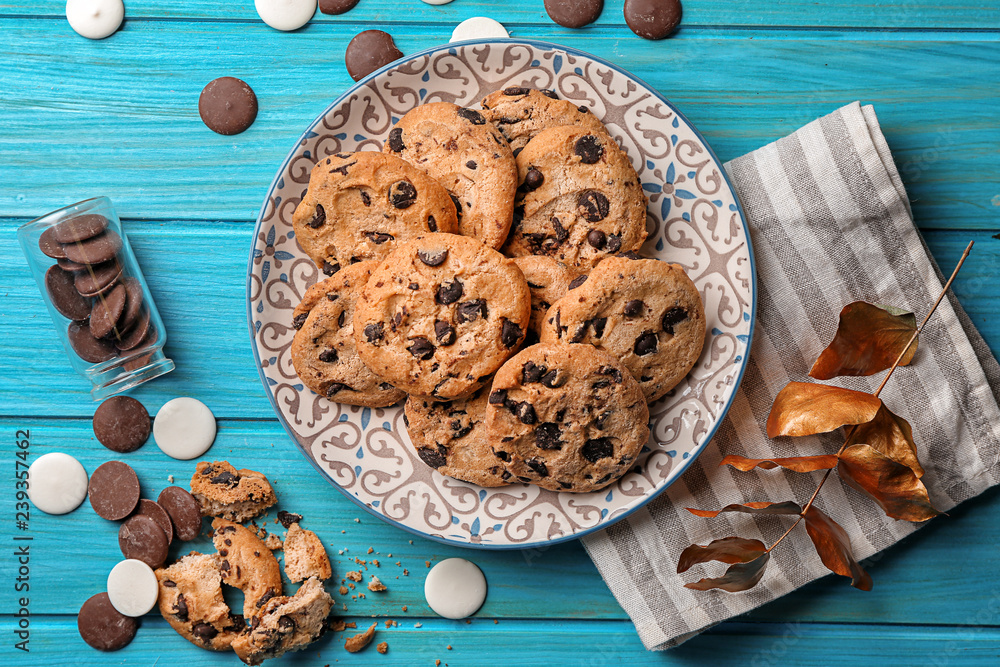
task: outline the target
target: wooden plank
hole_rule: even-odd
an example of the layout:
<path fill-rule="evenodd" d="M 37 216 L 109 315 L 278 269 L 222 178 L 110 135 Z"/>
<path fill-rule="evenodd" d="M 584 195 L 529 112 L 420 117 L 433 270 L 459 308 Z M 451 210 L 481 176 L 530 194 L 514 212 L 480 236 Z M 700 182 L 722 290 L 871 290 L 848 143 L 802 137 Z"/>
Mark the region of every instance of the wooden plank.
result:
<path fill-rule="evenodd" d="M 327 634 L 305 652 L 289 654 L 266 664 L 276 667 L 299 665 L 434 665 L 438 659 L 441 665 L 667 665 L 709 664 L 724 667 L 783 665 L 793 664 L 805 667 L 851 666 L 875 662 L 888 667 L 957 662 L 972 667 L 996 665 L 1000 633 L 996 628 L 908 627 L 815 625 L 804 623 L 763 624 L 725 623 L 677 648 L 660 654 L 645 651 L 629 622 L 619 621 L 594 621 L 569 624 L 559 620 L 503 621 L 495 625 L 487 619 L 466 624 L 460 621 L 428 620 L 419 629 L 404 621 L 388 630 L 381 623 L 372 643 L 387 641 L 388 652 L 377 656 L 373 645 L 355 655 L 343 650 L 343 641 L 357 630 Z M 107 665 L 111 663 L 208 667 L 239 664 L 231 653 L 214 653 L 200 649 L 179 638 L 161 618 L 145 617 L 135 639 L 127 648 L 109 655 L 92 650 L 79 638 L 74 617 L 43 616 L 32 619 L 31 653 L 15 656 L 19 667 L 48 666 L 72 652 L 74 666 Z M 370 625 L 371 619 L 350 617 L 361 629 Z M 12 655 L 13 649 L 4 647 L 5 655 Z"/>
<path fill-rule="evenodd" d="M 357 27 L 341 23 L 318 23 L 295 35 L 284 35 L 258 24 L 163 21 L 136 22 L 107 42 L 92 42 L 63 31 L 43 30 L 48 20 L 0 19 L 5 39 L 0 46 L 3 103 L 0 107 L 0 216 L 31 217 L 94 194 L 111 195 L 124 217 L 152 219 L 253 220 L 278 166 L 305 127 L 350 83 L 341 63 L 343 48 Z M 856 98 L 875 104 L 913 200 L 918 221 L 931 226 L 993 229 L 1000 185 L 995 146 L 1000 144 L 1000 127 L 992 120 L 1000 99 L 1000 44 L 996 33 L 973 35 L 985 41 L 968 41 L 956 34 L 936 41 L 905 33 L 758 32 L 748 41 L 746 31 L 691 32 L 657 44 L 624 39 L 621 28 L 600 27 L 568 35 L 542 23 L 523 32 L 531 37 L 560 41 L 623 64 L 670 97 L 706 135 L 722 159 L 730 159 L 780 137 L 812 119 Z M 254 87 L 262 104 L 259 119 L 248 132 L 231 138 L 213 134 L 200 123 L 195 103 L 204 84 L 223 73 L 242 77 Z M 393 27 L 400 47 L 409 54 L 446 40 L 448 31 L 444 26 L 406 23 Z"/>
<path fill-rule="evenodd" d="M 719 25 L 752 26 L 787 26 L 881 28 L 1000 28 L 1000 20 L 994 6 L 984 0 L 896 0 L 892 2 L 873 2 L 862 0 L 850 0 L 819 6 L 807 0 L 770 3 L 761 3 L 750 0 L 685 0 L 682 30 Z M 405 18 L 400 16 L 399 3 L 393 0 L 364 0 L 354 10 L 339 16 L 330 16 L 317 12 L 312 23 L 335 23 L 354 24 L 359 30 L 369 27 L 391 27 L 402 22 L 433 22 L 453 25 L 472 16 L 488 16 L 505 24 L 513 32 L 523 32 L 524 28 L 516 24 L 539 24 L 555 29 L 568 36 L 580 35 L 581 31 L 556 28 L 545 12 L 542 0 L 501 3 L 490 0 L 465 0 L 445 6 L 433 7 L 413 2 L 408 3 Z M 133 22 L 146 18 L 187 19 L 191 18 L 233 21 L 260 21 L 251 3 L 219 3 L 208 0 L 181 0 L 165 3 L 148 0 L 129 0 L 126 9 L 126 21 Z M 0 3 L 0 15 L 64 17 L 65 3 L 60 0 L 5 0 Z M 602 15 L 594 25 L 625 27 L 622 11 L 624 0 L 607 0 Z M 639 39 L 628 32 L 629 39 Z"/>
<path fill-rule="evenodd" d="M 626 619 L 578 542 L 521 551 L 489 551 L 442 545 L 408 533 L 371 516 L 356 507 L 316 473 L 275 422 L 221 421 L 218 439 L 205 459 L 227 459 L 237 466 L 259 469 L 270 477 L 280 502 L 269 514 L 265 528 L 283 532 L 273 519 L 278 508 L 303 514 L 303 525 L 315 531 L 328 547 L 337 583 L 329 588 L 334 592 L 347 571 L 360 569 L 354 558 L 369 561 L 367 574 L 375 573 L 390 589 L 384 594 L 367 593 L 364 601 L 333 593 L 350 615 L 426 618 L 434 616 L 423 600 L 423 584 L 427 563 L 460 556 L 477 562 L 489 581 L 489 597 L 479 617 L 509 619 Z M 994 613 L 1000 590 L 989 575 L 1000 567 L 1000 493 L 996 489 L 964 504 L 865 564 L 877 584 L 871 593 L 856 591 L 841 577 L 828 577 L 753 612 L 746 619 L 779 623 L 808 622 L 972 625 L 996 623 L 977 619 L 982 609 Z M 16 531 L 8 521 L 0 524 L 4 545 L 12 544 L 12 533 L 31 538 L 31 609 L 34 614 L 73 613 L 91 595 L 102 590 L 107 573 L 121 559 L 116 540 L 118 524 L 96 517 L 87 502 L 68 516 L 49 516 L 32 510 L 29 531 Z M 89 472 L 115 456 L 94 440 L 88 419 L 0 419 L 0 438 L 11 444 L 17 429 L 31 429 L 31 460 L 48 451 L 64 451 L 77 457 Z M 151 441 L 135 453 L 116 456 L 135 467 L 146 496 L 155 498 L 174 475 L 174 484 L 187 486 L 196 463 L 170 460 Z M 209 540 L 202 539 L 170 548 L 172 557 L 197 549 L 212 551 Z M 12 484 L 0 485 L 0 506 L 12 516 L 15 499 Z M 0 587 L 0 610 L 16 608 L 13 586 Z M 0 559 L 0 581 L 14 581 L 14 558 Z M 159 406 L 146 402 L 151 411 Z"/>

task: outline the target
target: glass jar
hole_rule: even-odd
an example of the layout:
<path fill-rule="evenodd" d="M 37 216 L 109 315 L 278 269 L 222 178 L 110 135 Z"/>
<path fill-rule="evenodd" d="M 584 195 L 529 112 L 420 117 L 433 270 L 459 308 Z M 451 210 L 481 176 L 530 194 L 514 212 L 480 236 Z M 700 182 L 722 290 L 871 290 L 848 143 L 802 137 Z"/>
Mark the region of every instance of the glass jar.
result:
<path fill-rule="evenodd" d="M 174 370 L 175 363 L 163 354 L 166 332 L 122 226 L 108 197 L 96 197 L 62 208 L 23 225 L 17 230 L 18 239 L 71 364 L 76 371 L 93 383 L 92 398 L 99 401 Z"/>

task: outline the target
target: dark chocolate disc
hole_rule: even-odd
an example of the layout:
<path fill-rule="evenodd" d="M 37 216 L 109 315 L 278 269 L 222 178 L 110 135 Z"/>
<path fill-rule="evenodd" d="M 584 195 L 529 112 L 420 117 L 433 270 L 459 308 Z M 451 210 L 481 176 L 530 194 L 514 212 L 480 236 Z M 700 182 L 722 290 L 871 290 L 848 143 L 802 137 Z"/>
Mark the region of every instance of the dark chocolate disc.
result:
<path fill-rule="evenodd" d="M 47 256 L 56 259 L 65 259 L 66 255 L 65 248 L 55 238 L 55 227 L 48 227 L 40 236 L 38 241 L 40 250 Z"/>
<path fill-rule="evenodd" d="M 123 615 L 114 608 L 107 593 L 103 592 L 95 595 L 88 599 L 82 606 L 78 615 L 78 630 L 83 640 L 93 648 L 103 651 L 114 651 L 126 647 L 136 635 L 137 623 L 136 619 Z"/>
<path fill-rule="evenodd" d="M 356 35 L 347 46 L 345 54 L 345 61 L 348 72 L 354 81 L 358 81 L 369 74 L 394 61 L 403 57 L 403 53 L 395 46 L 392 36 L 385 32 L 378 30 L 366 30 Z"/>
<path fill-rule="evenodd" d="M 100 363 L 117 357 L 117 352 L 114 345 L 108 341 L 96 338 L 91 334 L 88 323 L 70 322 L 67 332 L 67 336 L 71 346 L 80 358 L 89 363 Z"/>
<path fill-rule="evenodd" d="M 163 565 L 167 557 L 168 549 L 168 543 L 166 535 L 163 530 L 153 518 L 141 514 L 130 517 L 120 526 L 118 539 L 120 550 L 125 558 L 139 560 L 145 563 L 151 568 L 155 569 Z"/>
<path fill-rule="evenodd" d="M 131 276 L 123 280 L 127 295 L 126 305 L 117 326 L 118 331 L 123 334 L 131 329 L 137 322 L 142 311 L 143 299 L 142 287 L 139 281 Z"/>
<path fill-rule="evenodd" d="M 188 492 L 177 486 L 166 487 L 160 494 L 156 502 L 168 513 L 172 521 L 176 537 L 183 541 L 189 541 L 195 539 L 200 532 L 202 515 L 198 501 Z"/>
<path fill-rule="evenodd" d="M 93 265 L 109 261 L 118 253 L 122 246 L 122 241 L 120 236 L 112 230 L 107 230 L 102 233 L 82 241 L 65 245 L 66 257 L 76 263 Z"/>
<path fill-rule="evenodd" d="M 103 338 L 110 334 L 124 311 L 127 297 L 125 287 L 119 284 L 112 290 L 95 298 L 91 312 L 89 325 L 92 335 L 96 338 Z"/>
<path fill-rule="evenodd" d="M 112 451 L 123 453 L 135 451 L 145 443 L 151 431 L 151 421 L 146 408 L 136 399 L 124 396 L 115 396 L 104 401 L 95 411 L 93 419 L 93 430 L 99 442 Z"/>
<path fill-rule="evenodd" d="M 154 501 L 147 499 L 141 499 L 139 505 L 135 511 L 134 515 L 142 515 L 147 516 L 154 520 L 166 534 L 168 545 L 173 541 L 173 525 L 169 516 L 162 506 Z"/>
<path fill-rule="evenodd" d="M 549 16 L 556 24 L 569 28 L 580 28 L 597 20 L 602 12 L 604 4 L 604 0 L 545 0 L 544 5 Z"/>
<path fill-rule="evenodd" d="M 130 350 L 139 346 L 146 338 L 151 329 L 150 325 L 151 319 L 148 311 L 144 311 L 138 323 L 131 329 L 124 333 L 120 341 L 116 342 L 116 346 L 120 351 Z"/>
<path fill-rule="evenodd" d="M 236 77 L 219 77 L 208 83 L 201 93 L 198 106 L 201 118 L 207 127 L 217 133 L 224 135 L 233 135 L 241 133 L 250 127 L 255 120 L 258 112 L 258 102 L 255 94 L 248 84 Z"/>
<path fill-rule="evenodd" d="M 682 6 L 680 0 L 625 0 L 623 12 L 626 23 L 635 34 L 646 39 L 657 40 L 665 38 L 675 30 L 681 21 L 682 15 Z"/>
<path fill-rule="evenodd" d="M 74 276 L 55 264 L 46 271 L 45 280 L 46 290 L 52 304 L 60 314 L 69 319 L 80 321 L 84 320 L 89 316 L 91 309 L 90 300 L 80 295 L 74 285 Z"/>
<path fill-rule="evenodd" d="M 140 495 L 140 488 L 137 475 L 129 465 L 121 461 L 108 461 L 97 468 L 91 475 L 88 490 L 88 497 L 93 508 L 98 515 L 109 520 L 120 520 L 132 513 L 139 503 Z"/>
<path fill-rule="evenodd" d="M 87 267 L 87 265 L 77 263 L 70 260 L 63 258 L 61 258 L 56 260 L 60 267 L 67 271 L 76 272 L 85 270 Z"/>
<path fill-rule="evenodd" d="M 113 288 L 122 273 L 121 267 L 115 260 L 94 266 L 85 266 L 83 271 L 76 273 L 74 280 L 74 284 L 78 292 L 84 296 L 95 296 Z"/>
<path fill-rule="evenodd" d="M 329 15 L 337 15 L 345 13 L 356 6 L 360 0 L 319 0 L 319 8 L 321 13 Z"/>
<path fill-rule="evenodd" d="M 106 230 L 109 223 L 108 219 L 101 215 L 95 214 L 86 214 L 63 221 L 52 228 L 54 237 L 58 241 L 65 244 L 79 242 L 93 237 Z"/>

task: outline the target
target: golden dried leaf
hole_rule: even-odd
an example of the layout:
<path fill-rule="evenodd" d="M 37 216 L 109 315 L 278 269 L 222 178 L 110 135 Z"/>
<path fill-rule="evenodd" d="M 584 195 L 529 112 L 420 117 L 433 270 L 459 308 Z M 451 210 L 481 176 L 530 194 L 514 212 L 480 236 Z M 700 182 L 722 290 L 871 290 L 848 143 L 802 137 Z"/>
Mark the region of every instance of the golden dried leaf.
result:
<path fill-rule="evenodd" d="M 769 502 L 754 502 L 743 504 L 730 504 L 720 510 L 713 511 L 709 510 L 703 510 L 692 508 L 685 508 L 691 513 L 704 518 L 713 518 L 724 512 L 736 512 L 754 514 L 785 514 L 798 515 L 801 511 L 801 507 L 796 503 L 789 501 L 775 503 Z M 835 461 L 837 457 L 832 457 Z"/>
<path fill-rule="evenodd" d="M 805 513 L 806 529 L 824 565 L 835 573 L 852 579 L 851 585 L 861 590 L 870 591 L 873 585 L 871 577 L 860 565 L 854 557 L 849 537 L 843 528 L 815 506 L 809 506 Z"/>
<path fill-rule="evenodd" d="M 914 522 L 922 522 L 941 514 L 932 506 L 925 486 L 910 468 L 886 456 L 868 444 L 857 444 L 846 448 L 840 455 L 838 473 L 847 484 L 873 498 L 882 508 L 886 515 L 892 518 Z"/>
<path fill-rule="evenodd" d="M 857 426 L 852 437 L 853 442 L 869 445 L 887 457 L 911 469 L 918 478 L 923 476 L 924 471 L 917 457 L 916 448 L 913 438 L 912 429 L 906 420 L 894 414 L 883 404 L 874 418 L 871 422 Z"/>
<path fill-rule="evenodd" d="M 873 419 L 881 405 L 881 400 L 871 394 L 822 384 L 791 382 L 782 389 L 775 399 L 767 421 L 767 437 L 788 436 L 803 436 L 832 431 L 842 426 L 866 423 Z"/>
<path fill-rule="evenodd" d="M 780 467 L 796 472 L 802 473 L 830 469 L 836 467 L 838 459 L 835 455 L 825 455 L 762 459 L 752 459 L 735 455 L 729 455 L 722 460 L 720 465 L 729 465 L 742 471 L 749 471 L 757 467 L 768 470 Z"/>
<path fill-rule="evenodd" d="M 714 589 L 720 589 L 729 592 L 739 592 L 747 590 L 756 585 L 762 577 L 768 563 L 770 554 L 765 552 L 755 559 L 746 563 L 738 563 L 730 566 L 722 578 L 704 578 L 696 582 L 684 584 L 686 588 L 703 591 Z"/>
<path fill-rule="evenodd" d="M 731 536 L 724 538 L 718 539 L 705 546 L 691 545 L 684 550 L 680 556 L 677 568 L 677 573 L 682 573 L 695 564 L 713 561 L 717 561 L 730 564 L 735 563 L 745 563 L 755 559 L 767 549 L 760 540 Z"/>
<path fill-rule="evenodd" d="M 899 365 L 909 365 L 917 348 L 917 339 L 908 348 L 906 347 L 917 328 L 914 314 L 896 309 L 886 309 L 861 301 L 849 304 L 841 311 L 838 329 L 834 339 L 818 358 L 808 375 L 823 381 L 840 376 L 868 376 L 891 367 L 905 348 L 906 352 Z"/>

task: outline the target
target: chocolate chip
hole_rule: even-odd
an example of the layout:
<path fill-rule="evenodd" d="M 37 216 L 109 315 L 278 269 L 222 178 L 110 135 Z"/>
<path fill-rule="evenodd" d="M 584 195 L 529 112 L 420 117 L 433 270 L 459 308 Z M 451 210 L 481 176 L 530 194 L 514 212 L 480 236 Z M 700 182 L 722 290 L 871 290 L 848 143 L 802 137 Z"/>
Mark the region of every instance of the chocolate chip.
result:
<path fill-rule="evenodd" d="M 314 216 L 307 224 L 310 228 L 317 229 L 325 223 L 326 219 L 325 208 L 320 204 L 316 204 Z"/>
<path fill-rule="evenodd" d="M 688 313 L 686 309 L 682 307 L 673 307 L 665 312 L 662 318 L 661 322 L 663 329 L 666 333 L 673 334 L 674 332 L 673 327 L 682 322 L 688 318 Z"/>
<path fill-rule="evenodd" d="M 598 369 L 598 374 L 608 376 L 610 376 L 616 384 L 622 383 L 623 379 L 622 373 L 619 369 L 609 366 L 603 366 Z"/>
<path fill-rule="evenodd" d="M 102 651 L 115 651 L 125 647 L 134 639 L 137 628 L 137 620 L 122 614 L 113 606 L 107 592 L 95 594 L 83 604 L 78 615 L 77 623 L 80 636 L 89 646 Z"/>
<path fill-rule="evenodd" d="M 529 88 L 512 86 L 507 88 L 502 91 L 505 96 L 521 96 L 529 94 L 530 90 Z"/>
<path fill-rule="evenodd" d="M 580 286 L 585 283 L 589 275 L 585 274 L 580 276 L 579 276 L 571 281 L 568 286 L 568 290 L 572 290 Z"/>
<path fill-rule="evenodd" d="M 501 341 L 503 345 L 509 349 L 513 347 L 520 341 L 524 334 L 521 328 L 515 323 L 503 317 L 501 332 Z"/>
<path fill-rule="evenodd" d="M 477 111 L 472 109 L 460 108 L 457 112 L 458 116 L 468 121 L 474 125 L 484 125 L 486 121 L 485 117 Z"/>
<path fill-rule="evenodd" d="M 563 385 L 568 378 L 568 374 L 564 373 L 559 373 L 557 369 L 553 369 L 541 377 L 541 383 L 548 388 L 557 388 Z"/>
<path fill-rule="evenodd" d="M 502 451 L 494 451 L 495 456 L 501 460 L 505 462 L 510 462 L 511 458 L 509 453 L 501 450 Z"/>
<path fill-rule="evenodd" d="M 325 259 L 324 261 L 322 270 L 325 275 L 330 276 L 340 270 L 340 263 L 331 263 Z"/>
<path fill-rule="evenodd" d="M 344 326 L 346 317 L 346 311 L 341 311 L 341 313 L 339 314 L 337 322 L 338 326 L 342 328 Z"/>
<path fill-rule="evenodd" d="M 261 608 L 265 603 L 277 595 L 274 590 L 268 589 L 257 601 L 255 604 L 256 608 Z M 292 523 L 296 523 L 292 520 L 286 528 L 290 528 Z M 284 514 L 288 514 L 287 512 Z"/>
<path fill-rule="evenodd" d="M 153 569 L 159 568 L 165 562 L 168 552 L 168 542 L 167 537 L 162 528 L 150 517 L 143 515 L 135 515 L 124 522 L 119 528 L 118 541 L 121 552 L 125 558 L 140 560 Z"/>
<path fill-rule="evenodd" d="M 91 309 L 91 302 L 79 293 L 74 284 L 75 276 L 71 273 L 64 270 L 57 265 L 52 265 L 45 274 L 45 286 L 51 302 L 58 312 L 69 319 L 80 321 L 84 320 L 89 316 Z"/>
<path fill-rule="evenodd" d="M 583 341 L 586 336 L 587 329 L 590 324 L 590 321 L 585 321 L 583 324 L 579 325 L 572 337 L 570 339 L 569 343 L 579 343 Z"/>
<path fill-rule="evenodd" d="M 580 450 L 583 457 L 589 462 L 594 463 L 604 458 L 608 458 L 614 455 L 614 447 L 611 438 L 607 437 L 592 439 L 588 439 Z"/>
<path fill-rule="evenodd" d="M 564 443 L 561 439 L 561 432 L 559 424 L 548 422 L 537 425 L 535 432 L 535 446 L 544 450 L 556 450 L 560 449 Z"/>
<path fill-rule="evenodd" d="M 199 622 L 192 627 L 192 634 L 199 639 L 207 643 L 217 636 L 218 632 L 213 626 L 203 622 Z"/>
<path fill-rule="evenodd" d="M 579 194 L 577 201 L 577 205 L 580 212 L 587 221 L 592 222 L 597 222 L 606 218 L 609 213 L 609 201 L 605 195 L 592 189 Z M 605 236 L 603 232 L 599 232 L 600 236 L 594 236 L 594 232 L 599 230 L 593 230 L 588 236 L 588 242 L 596 248 L 602 247 L 605 243 Z"/>
<path fill-rule="evenodd" d="M 405 209 L 415 203 L 417 198 L 417 192 L 415 187 L 407 180 L 401 180 L 390 186 L 389 193 L 389 200 L 396 209 Z"/>
<path fill-rule="evenodd" d="M 539 188 L 544 182 L 544 176 L 542 172 L 536 168 L 532 167 L 526 173 L 523 186 L 526 191 L 533 191 Z"/>
<path fill-rule="evenodd" d="M 110 450 L 121 453 L 128 453 L 136 450 L 144 444 L 148 438 L 151 430 L 151 421 L 146 408 L 136 399 L 125 396 L 115 396 L 104 401 L 95 411 L 93 419 L 93 430 L 99 442 Z"/>
<path fill-rule="evenodd" d="M 177 583 L 173 581 L 168 579 L 164 579 L 162 583 L 165 587 L 171 588 L 175 588 Z"/>
<path fill-rule="evenodd" d="M 435 469 L 444 466 L 447 462 L 446 455 L 447 451 L 444 447 L 439 445 L 437 450 L 422 448 L 417 450 L 418 456 L 429 466 Z"/>
<path fill-rule="evenodd" d="M 582 163 L 587 164 L 593 164 L 599 161 L 603 155 L 604 150 L 598 137 L 591 135 L 585 135 L 577 140 L 574 147 L 575 154 L 581 158 Z"/>
<path fill-rule="evenodd" d="M 387 233 L 366 231 L 361 234 L 377 245 L 381 245 L 388 241 L 394 240 L 394 236 Z"/>
<path fill-rule="evenodd" d="M 507 397 L 507 390 L 503 389 L 498 389 L 500 390 L 495 390 L 489 395 L 488 402 L 493 405 L 502 405 L 506 403 Z"/>
<path fill-rule="evenodd" d="M 466 167 L 470 169 L 471 170 L 476 170 L 477 168 L 477 164 L 474 160 L 470 160 L 466 162 Z"/>
<path fill-rule="evenodd" d="M 380 322 L 378 323 L 372 323 L 365 326 L 364 333 L 367 342 L 371 344 L 376 344 L 382 340 L 384 336 L 384 324 Z"/>
<path fill-rule="evenodd" d="M 530 383 L 539 382 L 544 375 L 548 372 L 548 368 L 543 365 L 537 365 L 531 361 L 527 361 L 522 367 L 522 384 L 526 384 Z"/>
<path fill-rule="evenodd" d="M 406 147 L 402 137 L 402 128 L 396 127 L 390 131 L 388 138 L 388 146 L 391 151 L 398 152 L 404 151 Z"/>
<path fill-rule="evenodd" d="M 526 465 L 541 477 L 546 477 L 550 475 L 545 464 L 540 458 L 532 458 L 525 461 Z"/>
<path fill-rule="evenodd" d="M 624 307 L 624 315 L 627 317 L 632 318 L 640 316 L 644 311 L 645 305 L 642 300 L 629 300 Z"/>
<path fill-rule="evenodd" d="M 610 410 L 603 412 L 595 421 L 594 423 L 597 429 L 603 430 L 605 426 L 607 421 L 611 416 L 614 413 Z"/>
<path fill-rule="evenodd" d="M 626 258 L 632 260 L 638 260 L 645 259 L 640 255 L 633 251 L 628 251 L 624 252 L 617 254 L 618 257 Z"/>
<path fill-rule="evenodd" d="M 682 6 L 680 0 L 658 0 L 654 3 L 647 0 L 626 0 L 623 9 L 624 18 L 630 29 L 639 36 L 646 39 L 657 40 L 665 38 L 676 29 L 682 19 Z"/>
<path fill-rule="evenodd" d="M 356 160 L 351 162 L 343 164 L 330 170 L 329 173 L 332 174 L 337 173 L 343 176 L 347 177 L 349 167 L 354 166 L 357 162 Z"/>
<path fill-rule="evenodd" d="M 332 398 L 336 394 L 344 390 L 349 390 L 353 389 L 348 385 L 343 383 L 334 382 L 329 385 L 328 386 L 325 394 L 327 398 Z"/>
<path fill-rule="evenodd" d="M 200 531 L 202 518 L 199 503 L 192 495 L 182 488 L 175 486 L 170 486 L 162 490 L 156 502 L 164 508 L 172 520 L 176 537 L 183 541 L 189 541 L 195 539 Z"/>
<path fill-rule="evenodd" d="M 456 215 L 459 222 L 461 221 L 462 217 L 462 206 L 460 201 L 454 194 L 448 193 L 455 207 L 456 211 Z"/>
<path fill-rule="evenodd" d="M 417 253 L 418 257 L 424 264 L 432 267 L 441 265 L 446 259 L 448 255 L 448 249 L 431 250 L 421 249 Z"/>
<path fill-rule="evenodd" d="M 607 317 L 602 317 L 587 321 L 593 328 L 595 338 L 602 338 L 606 325 L 607 321 Z"/>
<path fill-rule="evenodd" d="M 278 520 L 286 530 L 290 528 L 292 524 L 301 522 L 303 518 L 302 515 L 289 512 L 280 509 L 277 514 L 277 518 Z"/>
<path fill-rule="evenodd" d="M 177 619 L 183 622 L 187 622 L 189 619 L 189 609 L 183 594 L 178 594 L 173 607 L 173 612 Z"/>
<path fill-rule="evenodd" d="M 198 104 L 198 109 L 202 120 L 207 127 L 218 134 L 227 135 L 239 134 L 249 128 L 256 119 L 258 111 L 258 102 L 255 93 L 247 83 L 237 78 L 228 76 L 218 78 L 208 83 L 201 92 Z"/>
<path fill-rule="evenodd" d="M 537 420 L 537 416 L 534 407 L 526 401 L 518 404 L 516 411 L 516 415 L 523 424 L 529 425 L 534 424 Z"/>
<path fill-rule="evenodd" d="M 651 331 L 646 331 L 637 338 L 634 345 L 634 353 L 638 356 L 644 356 L 652 353 L 657 350 L 658 342 L 656 334 Z"/>
<path fill-rule="evenodd" d="M 338 354 L 335 348 L 327 348 L 321 352 L 318 356 L 319 361 L 326 363 L 336 363 L 338 360 Z"/>
<path fill-rule="evenodd" d="M 456 311 L 456 319 L 458 323 L 472 322 L 481 317 L 487 320 L 488 314 L 486 301 L 483 299 L 477 299 L 458 304 Z"/>
<path fill-rule="evenodd" d="M 446 321 L 441 320 L 437 320 L 434 325 L 435 329 L 435 334 L 438 344 L 444 346 L 452 345 L 456 339 L 456 332 L 453 326 Z"/>
<path fill-rule="evenodd" d="M 464 292 L 463 284 L 460 280 L 456 279 L 454 281 L 443 283 L 437 290 L 435 298 L 438 304 L 446 305 L 457 302 L 460 299 Z"/>
<path fill-rule="evenodd" d="M 352 38 L 345 51 L 345 63 L 349 74 L 354 81 L 358 81 L 369 74 L 394 61 L 404 56 L 396 46 L 391 35 L 379 30 L 366 30 Z"/>
<path fill-rule="evenodd" d="M 556 233 L 556 241 L 560 244 L 569 238 L 569 232 L 561 224 L 561 222 L 558 217 L 553 216 L 550 220 Z"/>
<path fill-rule="evenodd" d="M 239 484 L 240 477 L 227 471 L 224 471 L 210 478 L 210 483 L 215 485 L 226 486 L 230 488 L 235 488 Z"/>
<path fill-rule="evenodd" d="M 606 242 L 606 236 L 603 231 L 594 229 L 589 232 L 587 238 L 588 243 L 594 248 L 599 250 L 603 248 Z"/>
<path fill-rule="evenodd" d="M 416 337 L 411 339 L 411 344 L 407 349 L 416 359 L 424 360 L 430 359 L 434 355 L 435 347 L 430 341 L 423 337 Z"/>
<path fill-rule="evenodd" d="M 294 620 L 290 617 L 286 615 L 283 615 L 278 618 L 276 625 L 280 633 L 287 634 L 293 632 L 296 627 Z"/>
<path fill-rule="evenodd" d="M 555 91 L 548 89 L 540 89 L 540 92 L 548 98 L 558 100 L 559 98 Z"/>
<path fill-rule="evenodd" d="M 90 477 L 88 495 L 91 505 L 96 513 L 103 518 L 110 520 L 120 520 L 132 513 L 139 503 L 140 495 L 140 488 L 137 475 L 129 465 L 120 461 L 108 461 L 97 468 Z"/>
<path fill-rule="evenodd" d="M 612 234 L 608 236 L 606 248 L 607 251 L 613 253 L 617 252 L 621 247 L 621 239 L 620 235 Z"/>

